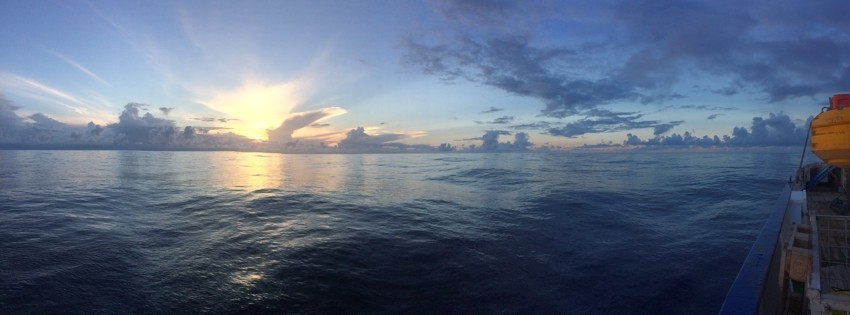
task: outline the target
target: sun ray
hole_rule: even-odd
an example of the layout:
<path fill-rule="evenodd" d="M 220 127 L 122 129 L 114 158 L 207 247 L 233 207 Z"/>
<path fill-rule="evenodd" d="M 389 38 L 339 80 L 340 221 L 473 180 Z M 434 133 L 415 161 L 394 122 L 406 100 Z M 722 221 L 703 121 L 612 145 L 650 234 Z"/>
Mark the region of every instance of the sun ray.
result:
<path fill-rule="evenodd" d="M 257 140 L 267 140 L 268 136 L 266 131 L 278 127 L 302 100 L 306 90 L 306 84 L 302 81 L 293 81 L 282 83 L 270 84 L 249 80 L 240 87 L 230 90 L 217 90 L 205 89 L 195 93 L 208 96 L 197 101 L 212 109 L 227 115 L 231 118 L 238 119 L 229 123 L 228 127 L 231 127 L 233 132 Z"/>

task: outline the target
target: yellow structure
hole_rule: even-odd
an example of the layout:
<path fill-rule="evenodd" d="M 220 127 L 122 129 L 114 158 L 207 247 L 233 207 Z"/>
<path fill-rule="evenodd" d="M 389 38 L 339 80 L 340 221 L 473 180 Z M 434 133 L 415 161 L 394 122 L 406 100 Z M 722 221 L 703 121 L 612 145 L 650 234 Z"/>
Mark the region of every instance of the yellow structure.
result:
<path fill-rule="evenodd" d="M 850 94 L 836 94 L 831 99 L 829 109 L 821 113 L 812 121 L 811 130 L 812 152 L 825 162 L 831 165 L 843 168 L 850 168 Z"/>

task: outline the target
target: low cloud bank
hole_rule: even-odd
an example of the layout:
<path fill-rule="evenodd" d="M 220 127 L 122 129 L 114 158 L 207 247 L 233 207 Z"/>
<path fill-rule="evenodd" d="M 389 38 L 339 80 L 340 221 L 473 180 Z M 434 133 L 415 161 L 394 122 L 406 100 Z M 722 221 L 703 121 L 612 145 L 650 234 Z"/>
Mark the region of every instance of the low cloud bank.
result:
<path fill-rule="evenodd" d="M 91 122 L 82 126 L 65 124 L 42 113 L 38 113 L 25 117 L 19 116 L 15 111 L 20 109 L 0 94 L 0 148 L 64 148 L 139 149 L 174 150 L 215 150 L 219 149 L 242 150 L 256 149 L 257 145 L 249 139 L 232 133 L 211 133 L 209 131 L 227 129 L 220 127 L 195 127 L 191 126 L 179 127 L 170 119 L 157 117 L 148 111 L 149 105 L 138 103 L 128 103 L 118 117 L 118 122 L 104 126 Z M 161 107 L 153 109 L 167 115 L 173 108 Z"/>
<path fill-rule="evenodd" d="M 788 115 L 781 113 L 770 113 L 768 117 L 754 117 L 749 130 L 745 127 L 734 127 L 731 135 L 697 136 L 687 131 L 682 134 L 674 133 L 668 136 L 662 136 L 658 133 L 659 129 L 655 129 L 655 137 L 644 141 L 634 134 L 627 134 L 627 139 L 623 142 L 624 146 L 693 146 L 705 147 L 720 146 L 745 147 L 786 146 L 799 146 L 803 144 L 808 131 L 807 127 L 812 118 L 810 117 L 803 126 L 797 126 Z"/>
<path fill-rule="evenodd" d="M 15 148 L 108 149 L 189 150 L 224 150 L 314 153 L 417 152 L 437 152 L 441 147 L 405 144 L 397 141 L 411 137 L 412 133 L 394 133 L 368 134 L 363 126 L 350 130 L 338 144 L 330 146 L 324 141 L 311 138 L 293 138 L 295 131 L 307 127 L 319 128 L 328 127 L 322 120 L 345 113 L 345 109 L 334 107 L 293 114 L 277 128 L 268 130 L 269 141 L 253 140 L 232 132 L 225 132 L 230 128 L 213 126 L 178 126 L 174 120 L 165 117 L 175 108 L 155 107 L 140 103 L 127 103 L 118 117 L 118 122 L 103 126 L 92 122 L 82 126 L 66 124 L 40 113 L 24 117 L 15 112 L 20 109 L 0 94 L 0 148 Z M 202 122 L 227 122 L 220 118 L 196 119 Z M 161 113 L 164 117 L 158 117 L 149 111 Z M 336 134 L 332 132 L 325 135 Z"/>
<path fill-rule="evenodd" d="M 149 105 L 131 102 L 125 106 L 116 123 L 101 125 L 91 122 L 86 125 L 69 125 L 40 113 L 24 116 L 15 113 L 22 108 L 14 105 L 0 94 L 0 148 L 131 149 L 176 150 L 221 150 L 320 153 L 415 152 L 506 152 L 529 151 L 535 148 L 528 133 L 503 130 L 488 130 L 480 137 L 465 139 L 463 141 L 482 141 L 478 144 L 458 147 L 448 143 L 437 146 L 406 144 L 400 141 L 422 133 L 390 133 L 370 134 L 365 127 L 358 127 L 345 133 L 334 131 L 315 137 L 293 138 L 294 131 L 308 127 L 327 127 L 322 120 L 345 112 L 340 108 L 330 108 L 294 114 L 284 121 L 278 128 L 269 130 L 270 141 L 256 141 L 228 131 L 226 127 L 204 126 L 177 126 L 174 120 L 156 116 L 148 111 Z M 697 136 L 690 132 L 670 133 L 684 121 L 661 122 L 641 119 L 641 114 L 626 112 L 611 112 L 593 109 L 594 122 L 579 120 L 562 127 L 553 128 L 544 122 L 523 127 L 535 127 L 545 134 L 570 135 L 628 130 L 634 128 L 653 128 L 653 138 L 645 139 L 630 133 L 622 144 L 606 143 L 591 146 L 622 147 L 682 146 L 699 147 L 737 147 L 800 146 L 807 135 L 807 123 L 798 126 L 786 113 L 771 114 L 767 117 L 754 117 L 749 127 L 734 127 L 729 135 Z M 153 108 L 164 115 L 173 109 Z M 514 136 L 513 141 L 499 141 L 504 136 Z"/>

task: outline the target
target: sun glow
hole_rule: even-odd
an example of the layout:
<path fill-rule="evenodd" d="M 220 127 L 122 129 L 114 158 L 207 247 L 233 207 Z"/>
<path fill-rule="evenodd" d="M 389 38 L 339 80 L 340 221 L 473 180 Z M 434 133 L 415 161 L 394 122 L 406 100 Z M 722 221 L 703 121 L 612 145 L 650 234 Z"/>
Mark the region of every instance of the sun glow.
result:
<path fill-rule="evenodd" d="M 248 127 L 234 128 L 232 131 L 237 134 L 243 135 L 247 138 L 254 140 L 263 141 L 268 140 L 267 128 L 263 127 L 262 128 L 263 124 L 255 124 Z"/>
<path fill-rule="evenodd" d="M 198 100 L 198 102 L 214 110 L 227 115 L 224 119 L 230 119 L 224 127 L 232 128 L 231 131 L 249 138 L 257 140 L 268 140 L 267 130 L 275 128 L 280 125 L 287 116 L 302 99 L 306 91 L 306 84 L 301 81 L 292 81 L 280 84 L 267 84 L 251 80 L 237 88 L 230 90 L 220 90 L 206 89 L 199 91 L 198 95 L 208 95 L 208 98 Z"/>

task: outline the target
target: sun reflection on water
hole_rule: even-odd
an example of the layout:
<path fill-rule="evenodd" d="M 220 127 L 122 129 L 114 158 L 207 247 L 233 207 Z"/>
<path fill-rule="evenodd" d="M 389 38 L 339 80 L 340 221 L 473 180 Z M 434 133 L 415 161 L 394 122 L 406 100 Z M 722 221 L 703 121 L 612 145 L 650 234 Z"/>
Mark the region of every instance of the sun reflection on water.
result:
<path fill-rule="evenodd" d="M 264 278 L 261 274 L 253 272 L 238 272 L 231 277 L 231 282 L 242 285 L 246 286 L 250 286 Z"/>
<path fill-rule="evenodd" d="M 327 162 L 317 165 L 314 155 L 292 155 L 272 153 L 253 153 L 235 152 L 225 157 L 225 163 L 220 163 L 221 167 L 216 175 L 217 185 L 223 188 L 239 190 L 247 192 L 262 192 L 266 190 L 305 190 L 320 193 L 337 192 L 344 189 L 343 185 L 350 184 L 343 181 L 346 176 L 348 166 L 344 156 L 321 156 Z"/>

